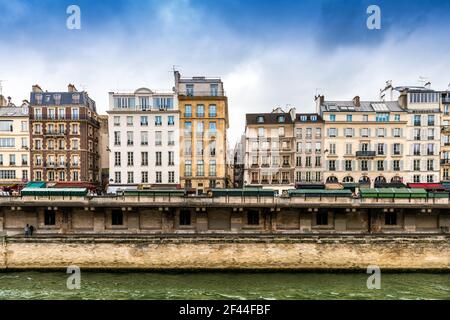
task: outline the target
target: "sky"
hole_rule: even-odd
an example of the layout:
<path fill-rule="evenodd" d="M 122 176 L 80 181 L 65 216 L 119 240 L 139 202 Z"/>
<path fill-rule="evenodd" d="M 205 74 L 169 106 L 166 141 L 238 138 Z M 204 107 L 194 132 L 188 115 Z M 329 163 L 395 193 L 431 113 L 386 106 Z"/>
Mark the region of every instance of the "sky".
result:
<path fill-rule="evenodd" d="M 434 89 L 446 89 L 450 83 L 450 1 L 442 0 L 369 0 L 295 0 L 264 1 L 260 0 L 106 0 L 101 1 L 75 0 L 0 0 L 0 78 L 3 82 L 3 94 L 11 97 L 16 104 L 29 97 L 32 84 L 38 84 L 46 91 L 66 91 L 68 83 L 74 83 L 79 90 L 85 89 L 96 102 L 99 113 L 105 113 L 108 108 L 108 92 L 146 87 L 156 90 L 169 90 L 174 86 L 173 66 L 184 76 L 199 76 L 222 77 L 228 98 L 230 126 L 228 133 L 231 148 L 245 129 L 245 113 L 271 112 L 277 105 L 284 108 L 295 107 L 298 112 L 315 112 L 314 96 L 320 93 L 330 100 L 350 100 L 357 94 L 364 100 L 375 100 L 387 80 L 392 80 L 394 85 L 420 85 L 420 76 L 431 82 Z M 73 4 L 79 6 L 81 11 L 81 30 L 71 30 L 66 27 L 67 7 Z M 381 11 L 381 29 L 371 30 L 367 28 L 367 8 L 371 5 L 378 5 Z"/>

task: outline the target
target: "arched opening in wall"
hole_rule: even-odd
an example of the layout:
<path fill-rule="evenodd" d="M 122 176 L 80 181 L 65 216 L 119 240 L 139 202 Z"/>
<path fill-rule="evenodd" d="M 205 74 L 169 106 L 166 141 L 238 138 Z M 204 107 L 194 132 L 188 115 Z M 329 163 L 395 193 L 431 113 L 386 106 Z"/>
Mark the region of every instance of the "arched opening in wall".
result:
<path fill-rule="evenodd" d="M 367 176 L 363 176 L 359 179 L 359 183 L 362 185 L 370 185 L 371 181 L 369 177 Z"/>
<path fill-rule="evenodd" d="M 391 179 L 391 183 L 401 183 L 403 182 L 403 178 L 399 176 L 395 176 Z"/>
<path fill-rule="evenodd" d="M 381 184 L 381 185 L 386 183 L 386 178 L 382 176 L 378 176 L 377 178 L 376 176 L 374 183 L 374 187 L 376 188 L 379 187 L 377 186 Z"/>
<path fill-rule="evenodd" d="M 338 183 L 338 181 L 337 177 L 333 176 L 331 176 L 326 179 L 326 183 Z"/>
<path fill-rule="evenodd" d="M 354 182 L 354 178 L 350 176 L 347 176 L 343 178 L 343 182 L 345 183 L 349 183 Z"/>

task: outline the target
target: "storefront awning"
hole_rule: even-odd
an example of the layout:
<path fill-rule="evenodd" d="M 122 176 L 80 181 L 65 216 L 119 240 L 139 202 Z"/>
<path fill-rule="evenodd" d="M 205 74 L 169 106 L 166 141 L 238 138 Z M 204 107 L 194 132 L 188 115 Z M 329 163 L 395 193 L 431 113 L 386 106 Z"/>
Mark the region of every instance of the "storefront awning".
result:
<path fill-rule="evenodd" d="M 445 187 L 442 184 L 438 183 L 409 183 L 406 185 L 410 188 L 421 188 L 427 190 L 445 191 Z"/>

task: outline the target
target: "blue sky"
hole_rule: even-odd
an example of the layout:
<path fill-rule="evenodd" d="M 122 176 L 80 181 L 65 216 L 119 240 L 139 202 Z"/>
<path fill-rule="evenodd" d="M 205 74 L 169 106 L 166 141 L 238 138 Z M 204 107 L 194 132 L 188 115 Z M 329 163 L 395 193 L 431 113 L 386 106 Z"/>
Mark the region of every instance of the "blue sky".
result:
<path fill-rule="evenodd" d="M 401 0 L 397 1 L 315 0 L 306 1 L 216 0 L 162 0 L 72 1 L 0 0 L 0 79 L 5 80 L 3 92 L 17 102 L 27 98 L 32 84 L 37 83 L 47 90 L 63 90 L 69 82 L 86 89 L 95 100 L 101 113 L 107 109 L 107 91 L 145 86 L 155 89 L 169 89 L 174 85 L 171 71 L 173 64 L 186 76 L 198 75 L 219 76 L 223 78 L 228 96 L 231 122 L 229 133 L 232 145 L 244 128 L 244 113 L 249 112 L 269 112 L 276 106 L 294 105 L 299 111 L 314 112 L 314 96 L 318 91 L 330 99 L 349 99 L 358 94 L 364 99 L 376 99 L 379 90 L 386 80 L 393 80 L 394 85 L 418 84 L 419 76 L 428 78 L 435 89 L 445 89 L 450 82 L 450 1 L 430 1 Z M 66 25 L 66 9 L 72 3 L 81 7 L 81 30 L 67 30 Z M 381 7 L 381 30 L 366 29 L 367 7 L 373 3 Z"/>

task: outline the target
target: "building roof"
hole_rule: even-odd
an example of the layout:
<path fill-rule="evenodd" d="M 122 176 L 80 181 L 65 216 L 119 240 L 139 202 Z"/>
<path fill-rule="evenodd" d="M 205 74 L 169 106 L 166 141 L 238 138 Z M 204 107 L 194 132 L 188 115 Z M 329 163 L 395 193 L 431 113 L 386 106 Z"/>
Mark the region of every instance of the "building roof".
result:
<path fill-rule="evenodd" d="M 246 125 L 257 124 L 293 124 L 293 120 L 291 117 L 290 113 L 253 113 L 251 114 L 246 114 Z M 283 122 L 279 122 L 278 116 L 279 118 L 280 116 L 284 116 L 284 120 Z M 263 118 L 263 122 L 259 122 L 258 120 L 259 116 Z"/>
<path fill-rule="evenodd" d="M 354 101 L 324 101 L 320 107 L 321 112 L 404 112 L 408 111 L 401 107 L 397 101 L 360 101 L 360 107 L 355 106 Z"/>
<path fill-rule="evenodd" d="M 0 117 L 24 117 L 29 115 L 29 108 L 26 106 L 22 107 L 0 107 Z"/>
<path fill-rule="evenodd" d="M 83 105 L 89 108 L 96 113 L 96 105 L 94 100 L 89 97 L 87 92 L 83 91 L 79 92 L 77 91 L 75 92 L 30 92 L 30 105 L 37 106 L 53 106 L 76 105 Z M 36 95 L 42 95 L 42 103 L 37 103 Z M 60 100 L 59 103 L 56 103 L 56 96 L 60 96 Z M 73 96 L 78 95 L 79 100 L 75 100 Z"/>

